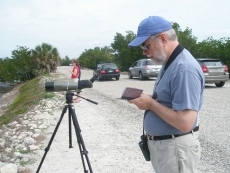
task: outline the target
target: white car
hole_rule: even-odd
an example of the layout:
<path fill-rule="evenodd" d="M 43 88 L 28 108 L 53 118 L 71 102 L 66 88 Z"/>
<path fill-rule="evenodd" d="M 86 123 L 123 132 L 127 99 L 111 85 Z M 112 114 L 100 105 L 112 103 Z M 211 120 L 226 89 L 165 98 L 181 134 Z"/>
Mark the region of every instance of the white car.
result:
<path fill-rule="evenodd" d="M 139 77 L 140 80 L 147 79 L 151 77 L 157 77 L 162 66 L 161 64 L 157 64 L 155 63 L 150 59 L 141 59 L 137 61 L 129 68 L 128 72 L 128 76 L 130 80 L 131 79 L 134 77 Z"/>
<path fill-rule="evenodd" d="M 229 77 L 228 66 L 223 63 L 220 59 L 204 58 L 199 58 L 195 59 L 197 60 L 201 67 L 204 74 L 205 79 L 205 83 L 216 83 L 214 84 L 218 87 L 222 87 L 226 84 L 224 83 L 229 80 Z"/>

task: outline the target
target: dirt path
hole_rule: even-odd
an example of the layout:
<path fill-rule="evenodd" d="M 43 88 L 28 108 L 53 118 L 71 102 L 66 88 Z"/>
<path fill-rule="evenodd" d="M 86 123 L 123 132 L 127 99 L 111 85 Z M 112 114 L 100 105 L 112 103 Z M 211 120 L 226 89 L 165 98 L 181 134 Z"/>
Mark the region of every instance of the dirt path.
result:
<path fill-rule="evenodd" d="M 3 95 L 1 99 L 0 97 L 0 116 L 7 110 L 7 106 L 11 104 L 17 96 L 19 93 L 19 89 L 22 85 L 23 84 L 19 84 L 17 85 L 9 92 Z"/>

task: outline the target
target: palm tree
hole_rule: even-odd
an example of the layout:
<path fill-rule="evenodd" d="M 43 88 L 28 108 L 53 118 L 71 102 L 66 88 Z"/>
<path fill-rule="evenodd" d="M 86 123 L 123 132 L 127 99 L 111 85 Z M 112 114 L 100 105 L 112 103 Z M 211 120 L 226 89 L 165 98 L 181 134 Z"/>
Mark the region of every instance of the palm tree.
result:
<path fill-rule="evenodd" d="M 57 68 L 57 66 L 60 62 L 60 57 L 57 48 L 56 48 L 51 45 L 46 43 L 42 43 L 41 45 L 36 46 L 34 50 L 32 50 L 32 57 L 33 57 L 36 64 L 37 64 L 37 68 L 42 72 L 55 72 Z"/>

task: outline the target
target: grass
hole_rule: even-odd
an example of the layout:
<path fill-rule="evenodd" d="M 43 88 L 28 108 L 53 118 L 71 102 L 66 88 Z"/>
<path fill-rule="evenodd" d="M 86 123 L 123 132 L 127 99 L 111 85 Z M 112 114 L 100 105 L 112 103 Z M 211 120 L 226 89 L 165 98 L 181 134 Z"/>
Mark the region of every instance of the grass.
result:
<path fill-rule="evenodd" d="M 54 94 L 52 93 L 47 95 L 45 92 L 44 86 L 40 86 L 39 83 L 41 77 L 38 77 L 25 83 L 20 87 L 18 96 L 14 99 L 13 103 L 9 106 L 8 107 L 6 112 L 1 116 L 0 117 L 0 127 L 5 124 L 9 123 L 10 122 L 19 115 L 27 112 L 34 107 L 39 104 L 40 100 L 43 98 L 49 98 L 54 96 Z"/>
<path fill-rule="evenodd" d="M 30 165 L 35 162 L 32 161 L 30 160 L 28 161 L 20 161 L 19 164 L 23 167 L 27 166 L 25 165 Z"/>
<path fill-rule="evenodd" d="M 28 150 L 23 150 L 22 146 L 21 148 L 20 146 L 18 149 L 18 152 L 22 154 L 27 154 L 31 152 Z"/>
<path fill-rule="evenodd" d="M 44 93 L 44 97 L 45 99 L 52 98 L 56 95 L 53 93 L 46 92 L 48 93 Z"/>

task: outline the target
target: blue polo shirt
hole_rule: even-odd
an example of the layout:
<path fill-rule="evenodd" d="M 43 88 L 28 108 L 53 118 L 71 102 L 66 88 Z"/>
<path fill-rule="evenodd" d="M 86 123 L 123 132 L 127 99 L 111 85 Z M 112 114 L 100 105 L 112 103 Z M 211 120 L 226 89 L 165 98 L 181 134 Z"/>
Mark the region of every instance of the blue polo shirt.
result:
<path fill-rule="evenodd" d="M 178 111 L 188 109 L 199 111 L 201 107 L 203 100 L 203 91 L 205 86 L 205 82 L 204 78 L 203 73 L 200 66 L 194 57 L 185 49 L 176 57 L 176 58 L 167 69 L 161 79 L 160 78 L 162 72 L 165 65 L 163 65 L 156 81 L 153 92 L 157 92 L 157 96 L 156 100 L 163 105 Z M 184 133 L 169 124 L 162 119 L 156 114 L 152 111 L 148 111 L 145 117 L 144 122 L 144 128 L 147 134 L 154 136 L 168 135 L 175 134 L 181 134 Z M 194 124 L 193 129 L 198 123 L 198 115 L 196 121 Z"/>

